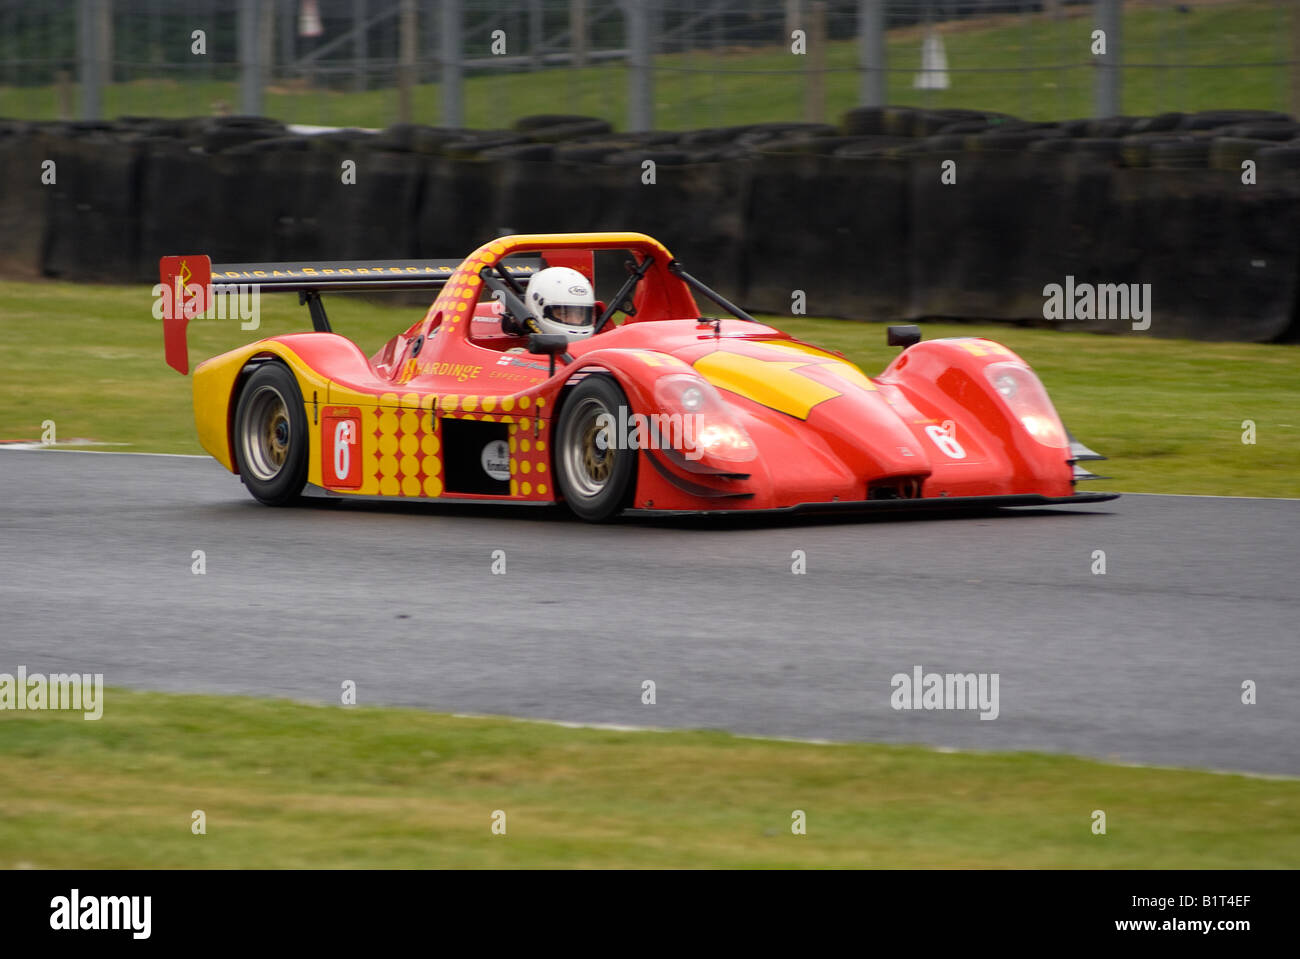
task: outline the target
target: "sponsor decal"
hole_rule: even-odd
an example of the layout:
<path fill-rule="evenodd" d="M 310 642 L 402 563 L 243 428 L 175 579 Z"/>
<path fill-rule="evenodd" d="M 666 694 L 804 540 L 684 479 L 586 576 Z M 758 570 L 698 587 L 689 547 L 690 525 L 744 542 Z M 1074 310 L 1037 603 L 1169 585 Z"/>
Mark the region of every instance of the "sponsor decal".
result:
<path fill-rule="evenodd" d="M 215 272 L 212 278 L 233 280 L 253 278 L 273 278 L 277 277 L 290 279 L 335 276 L 386 277 L 403 276 L 451 276 L 458 267 L 444 266 L 389 266 L 375 265 L 337 268 L 320 268 L 308 266 L 296 267 L 283 267 L 276 269 L 228 270 Z M 537 271 L 532 266 L 506 266 L 507 272 L 513 274 L 530 274 Z"/>
<path fill-rule="evenodd" d="M 517 354 L 503 354 L 497 361 L 496 366 L 502 366 L 517 367 L 537 370 L 545 372 L 549 372 L 549 365 L 547 364 L 524 358 Z"/>
<path fill-rule="evenodd" d="M 494 440 L 484 447 L 481 454 L 481 464 L 484 471 L 491 478 L 498 481 L 505 481 L 510 479 L 510 463 L 509 448 L 507 442 L 503 440 Z"/>
<path fill-rule="evenodd" d="M 418 375 L 435 375 L 449 377 L 461 382 L 479 377 L 483 370 L 482 366 L 448 362 L 430 361 L 422 361 L 415 359 L 408 359 L 402 371 L 399 381 L 404 383 Z"/>

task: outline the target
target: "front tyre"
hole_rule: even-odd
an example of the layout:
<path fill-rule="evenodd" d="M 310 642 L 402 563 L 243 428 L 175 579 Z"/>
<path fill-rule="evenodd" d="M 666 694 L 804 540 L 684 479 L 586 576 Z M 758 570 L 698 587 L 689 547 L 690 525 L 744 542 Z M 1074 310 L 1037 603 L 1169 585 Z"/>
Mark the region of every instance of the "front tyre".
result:
<path fill-rule="evenodd" d="M 297 500 L 306 484 L 308 464 L 308 432 L 303 398 L 294 376 L 283 364 L 268 362 L 260 366 L 249 378 L 240 395 L 235 414 L 234 441 L 236 465 L 247 488 L 258 501 L 271 506 L 289 505 Z"/>
<path fill-rule="evenodd" d="M 623 442 L 597 442 L 604 424 L 620 422 L 619 409 L 630 412 L 626 396 L 614 380 L 604 375 L 591 375 L 582 381 L 565 400 L 558 422 L 555 458 L 557 484 L 569 508 L 579 517 L 590 522 L 601 522 L 622 511 L 629 502 L 635 477 L 637 453 Z M 617 430 L 610 429 L 606 435 L 611 438 Z"/>

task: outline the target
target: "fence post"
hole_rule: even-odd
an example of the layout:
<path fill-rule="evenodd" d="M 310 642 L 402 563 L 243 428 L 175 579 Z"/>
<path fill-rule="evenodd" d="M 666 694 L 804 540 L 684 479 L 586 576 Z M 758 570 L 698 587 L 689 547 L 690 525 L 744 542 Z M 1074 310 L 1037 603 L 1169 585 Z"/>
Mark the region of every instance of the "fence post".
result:
<path fill-rule="evenodd" d="M 277 0 L 279 7 L 280 52 L 279 57 L 283 75 L 287 81 L 290 77 L 290 69 L 294 64 L 296 57 L 296 33 L 297 25 L 294 4 L 285 0 Z"/>
<path fill-rule="evenodd" d="M 262 114 L 262 71 L 260 67 L 262 44 L 259 37 L 261 0 L 239 0 L 237 25 L 237 42 L 240 82 L 240 113 L 254 116 Z"/>
<path fill-rule="evenodd" d="M 629 70 L 628 101 L 628 129 L 633 132 L 652 130 L 654 122 L 653 101 L 653 79 L 651 55 L 650 20 L 650 8 L 654 0 L 622 0 L 626 26 Z"/>
<path fill-rule="evenodd" d="M 543 65 L 542 49 L 544 40 L 543 23 L 543 12 L 541 0 L 528 0 L 529 57 L 531 65 L 531 69 L 535 71 L 541 69 Z"/>
<path fill-rule="evenodd" d="M 1098 117 L 1118 116 L 1121 112 L 1121 78 L 1122 42 L 1121 32 L 1122 16 L 1122 0 L 1096 0 L 1097 15 L 1096 24 L 1104 33 L 1106 54 L 1093 58 L 1097 65 L 1094 93 L 1094 114 Z"/>
<path fill-rule="evenodd" d="M 103 117 L 103 88 L 111 78 L 112 21 L 110 0 L 80 0 L 78 7 L 78 39 L 79 79 L 81 90 L 81 118 L 88 120 L 97 120 Z"/>
<path fill-rule="evenodd" d="M 411 123 L 413 114 L 412 96 L 416 69 L 416 55 L 418 44 L 418 29 L 416 0 L 401 0 L 399 30 L 398 107 L 398 120 L 402 123 Z"/>
<path fill-rule="evenodd" d="M 788 47 L 791 42 L 791 36 L 793 31 L 802 27 L 802 0 L 785 0 L 784 8 L 785 30 L 782 40 L 783 44 Z"/>
<path fill-rule="evenodd" d="M 368 41 L 366 25 L 367 19 L 367 0 L 353 0 L 353 28 L 354 32 L 353 45 L 354 68 L 353 91 L 363 92 L 368 86 Z"/>
<path fill-rule="evenodd" d="M 586 0 L 570 0 L 570 22 L 571 66 L 575 68 L 582 68 L 586 66 L 588 48 L 586 18 Z"/>
<path fill-rule="evenodd" d="M 1300 9 L 1293 7 L 1291 11 L 1291 112 L 1293 117 L 1300 118 Z"/>
<path fill-rule="evenodd" d="M 858 53 L 859 81 L 859 106 L 885 106 L 887 97 L 887 57 L 885 39 L 885 0 L 858 0 L 858 19 L 859 41 Z"/>
<path fill-rule="evenodd" d="M 826 5 L 824 0 L 813 0 L 810 6 L 806 35 L 807 51 L 806 59 L 805 118 L 807 122 L 822 123 L 825 115 Z"/>
<path fill-rule="evenodd" d="M 259 86 L 264 97 L 266 88 L 271 85 L 274 70 L 275 52 L 275 0 L 260 0 L 258 24 L 259 64 Z"/>
<path fill-rule="evenodd" d="M 440 50 L 441 70 L 441 110 L 440 125 L 455 128 L 464 127 L 463 77 L 462 54 L 462 15 L 461 0 L 441 0 L 441 11 L 442 25 Z"/>

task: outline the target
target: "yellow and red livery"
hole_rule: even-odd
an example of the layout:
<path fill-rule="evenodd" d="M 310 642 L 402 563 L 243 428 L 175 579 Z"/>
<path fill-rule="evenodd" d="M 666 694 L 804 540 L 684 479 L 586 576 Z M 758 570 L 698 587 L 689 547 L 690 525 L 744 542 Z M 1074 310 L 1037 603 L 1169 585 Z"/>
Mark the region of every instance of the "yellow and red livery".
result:
<path fill-rule="evenodd" d="M 1070 439 L 1034 372 L 1013 351 L 986 338 L 920 340 L 914 327 L 890 328 L 902 351 L 879 376 L 869 377 L 848 360 L 758 322 L 689 274 L 658 241 L 636 232 L 506 236 L 486 243 L 464 260 L 214 266 L 203 256 L 163 258 L 161 283 L 180 290 L 174 316 L 164 320 L 168 362 L 186 372 L 184 301 L 190 278 L 297 293 L 310 308 L 315 331 L 267 338 L 199 363 L 192 378 L 196 423 L 202 446 L 268 504 L 291 503 L 306 490 L 332 497 L 567 504 L 586 519 L 602 520 L 628 510 L 661 513 L 988 507 L 1098 501 L 1114 495 L 1076 493 L 1075 479 L 1092 477 L 1075 462 L 1100 457 Z M 594 335 L 571 343 L 518 330 L 520 279 L 545 266 L 569 265 L 595 281 L 596 263 L 612 260 L 627 267 Z M 333 290 L 438 289 L 424 317 L 371 356 L 329 327 L 320 296 Z M 704 317 L 696 296 L 701 295 L 732 316 Z"/>

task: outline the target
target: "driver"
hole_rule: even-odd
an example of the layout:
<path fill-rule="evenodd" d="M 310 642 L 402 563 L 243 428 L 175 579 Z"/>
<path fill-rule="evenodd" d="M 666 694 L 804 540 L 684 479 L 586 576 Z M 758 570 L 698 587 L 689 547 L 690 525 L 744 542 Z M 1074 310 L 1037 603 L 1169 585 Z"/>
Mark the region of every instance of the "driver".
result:
<path fill-rule="evenodd" d="M 548 267 L 531 276 L 526 288 L 524 300 L 536 329 L 543 333 L 566 335 L 571 342 L 591 336 L 594 330 L 596 302 L 591 284 L 579 271 L 566 267 Z"/>

